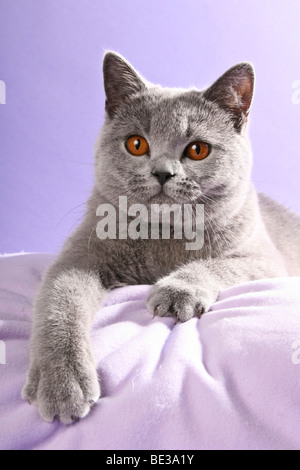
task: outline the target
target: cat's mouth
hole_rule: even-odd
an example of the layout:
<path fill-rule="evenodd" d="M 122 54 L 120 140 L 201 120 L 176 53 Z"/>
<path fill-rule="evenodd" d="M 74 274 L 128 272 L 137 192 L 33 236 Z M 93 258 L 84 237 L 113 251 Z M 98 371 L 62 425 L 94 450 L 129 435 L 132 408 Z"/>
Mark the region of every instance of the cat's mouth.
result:
<path fill-rule="evenodd" d="M 154 204 L 172 203 L 176 203 L 176 200 L 170 195 L 166 193 L 162 187 L 160 190 L 149 198 L 149 203 Z"/>
<path fill-rule="evenodd" d="M 170 204 L 179 203 L 179 204 L 196 202 L 202 195 L 202 191 L 198 187 L 196 191 L 190 191 L 178 185 L 174 186 L 164 185 L 153 195 L 148 199 L 151 204 L 157 203 L 155 204 Z"/>
<path fill-rule="evenodd" d="M 126 192 L 130 198 L 131 202 L 146 204 L 146 205 L 153 204 L 187 204 L 196 203 L 204 195 L 200 184 L 192 179 L 187 177 L 172 179 L 161 184 L 153 181 L 146 181 L 142 178 L 138 179 L 135 175 L 133 182 L 129 181 Z"/>

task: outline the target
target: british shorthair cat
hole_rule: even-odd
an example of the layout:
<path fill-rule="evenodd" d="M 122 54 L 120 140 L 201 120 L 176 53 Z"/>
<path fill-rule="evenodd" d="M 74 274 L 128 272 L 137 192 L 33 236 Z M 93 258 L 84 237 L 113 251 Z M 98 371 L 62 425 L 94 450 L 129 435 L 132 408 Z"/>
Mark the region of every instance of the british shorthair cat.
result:
<path fill-rule="evenodd" d="M 148 83 L 119 53 L 106 52 L 103 63 L 104 83 L 106 98 L 106 118 L 96 145 L 95 160 L 95 182 L 83 222 L 66 242 L 61 252 L 46 274 L 35 302 L 29 372 L 22 396 L 37 405 L 42 418 L 50 422 L 56 417 L 66 424 L 84 417 L 100 396 L 100 387 L 90 340 L 90 329 L 94 314 L 109 290 L 119 286 L 134 284 L 154 284 L 147 302 L 150 313 L 161 316 L 173 316 L 175 320 L 183 322 L 209 311 L 221 290 L 235 284 L 261 278 L 300 275 L 300 218 L 266 196 L 257 193 L 251 181 L 252 154 L 247 132 L 247 122 L 254 91 L 254 70 L 250 63 L 241 63 L 231 68 L 211 86 L 204 90 L 190 89 L 168 89 Z M 172 226 L 170 238 L 132 237 L 120 235 L 120 230 L 112 237 L 102 238 L 97 235 L 98 206 L 118 208 L 121 195 L 132 205 L 141 203 L 148 211 L 155 205 L 202 205 L 204 209 L 203 243 L 199 249 L 186 249 L 186 237 L 176 238 Z M 116 224 L 120 229 L 120 216 Z"/>

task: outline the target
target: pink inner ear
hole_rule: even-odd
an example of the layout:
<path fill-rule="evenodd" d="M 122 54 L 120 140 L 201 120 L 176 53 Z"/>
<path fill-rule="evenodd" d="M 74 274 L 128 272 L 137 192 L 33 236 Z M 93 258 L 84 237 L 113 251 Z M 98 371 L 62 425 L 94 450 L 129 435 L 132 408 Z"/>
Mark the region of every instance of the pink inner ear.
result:
<path fill-rule="evenodd" d="M 253 87 L 249 76 L 246 76 L 241 79 L 239 88 L 237 90 L 238 93 L 240 98 L 240 108 L 243 112 L 249 109 L 251 103 L 253 90 Z"/>
<path fill-rule="evenodd" d="M 222 109 L 230 111 L 234 119 L 234 124 L 236 129 L 240 129 L 243 123 L 245 122 L 248 115 L 252 99 L 254 82 L 254 71 L 250 64 L 246 63 L 242 63 L 235 66 L 230 69 L 222 76 L 204 93 L 204 97 L 218 104 Z"/>

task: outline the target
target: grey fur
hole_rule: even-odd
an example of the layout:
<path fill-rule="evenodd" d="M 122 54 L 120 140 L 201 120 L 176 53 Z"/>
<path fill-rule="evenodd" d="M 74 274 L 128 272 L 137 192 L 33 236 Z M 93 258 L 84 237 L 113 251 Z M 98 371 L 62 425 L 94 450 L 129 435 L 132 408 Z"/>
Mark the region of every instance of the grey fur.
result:
<path fill-rule="evenodd" d="M 247 119 L 253 93 L 254 71 L 250 64 L 239 64 L 231 69 L 211 87 L 204 91 L 162 88 L 148 83 L 118 54 L 107 52 L 104 61 L 104 80 L 107 99 L 106 104 L 107 116 L 96 145 L 95 160 L 95 183 L 83 222 L 65 244 L 62 251 L 47 273 L 36 299 L 34 309 L 34 324 L 31 342 L 30 366 L 22 397 L 37 404 L 40 414 L 48 422 L 56 416 L 65 423 L 69 423 L 87 414 L 92 403 L 100 397 L 100 391 L 89 336 L 93 316 L 108 291 L 118 286 L 149 283 L 154 285 L 147 302 L 150 312 L 163 316 L 171 316 L 184 321 L 208 311 L 221 290 L 234 284 L 261 278 L 291 275 L 300 275 L 300 218 L 264 195 L 258 195 L 251 181 L 252 154 L 247 134 Z M 129 203 L 142 203 L 149 207 L 153 203 L 205 203 L 205 243 L 200 251 L 186 251 L 184 240 L 99 240 L 96 235 L 96 209 L 99 204 L 109 202 L 117 207 L 119 195 L 127 196 Z M 150 144 L 150 154 L 139 158 L 130 155 L 124 145 L 126 138 L 136 134 L 144 136 Z M 199 139 L 211 144 L 211 153 L 204 161 L 192 161 L 184 156 L 184 150 L 189 143 Z M 162 188 L 153 172 L 171 172 L 174 176 Z"/>

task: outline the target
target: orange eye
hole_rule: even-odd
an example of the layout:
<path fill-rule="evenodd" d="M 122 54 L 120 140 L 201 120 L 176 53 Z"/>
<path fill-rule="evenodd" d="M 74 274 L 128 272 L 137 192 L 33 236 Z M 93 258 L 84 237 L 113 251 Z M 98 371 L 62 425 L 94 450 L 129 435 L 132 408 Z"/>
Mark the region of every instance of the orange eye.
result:
<path fill-rule="evenodd" d="M 149 145 L 146 139 L 143 137 L 137 135 L 135 136 L 130 136 L 126 142 L 126 147 L 127 149 L 132 155 L 137 156 L 142 156 L 146 154 L 149 150 Z"/>
<path fill-rule="evenodd" d="M 210 149 L 209 145 L 205 143 L 200 141 L 196 141 L 188 145 L 188 146 L 185 152 L 185 155 L 191 159 L 196 160 L 202 160 L 207 157 L 210 151 Z"/>

